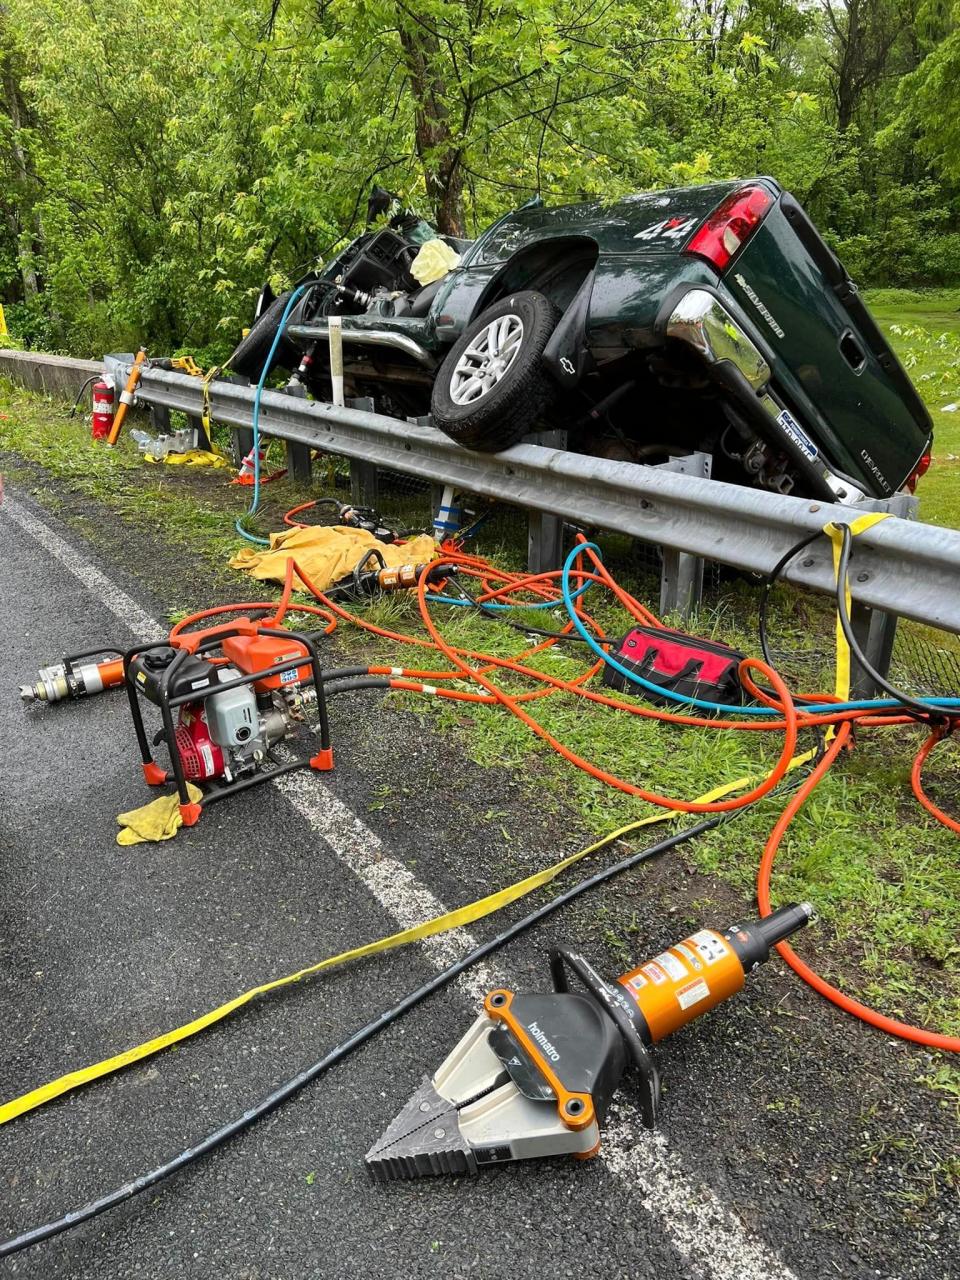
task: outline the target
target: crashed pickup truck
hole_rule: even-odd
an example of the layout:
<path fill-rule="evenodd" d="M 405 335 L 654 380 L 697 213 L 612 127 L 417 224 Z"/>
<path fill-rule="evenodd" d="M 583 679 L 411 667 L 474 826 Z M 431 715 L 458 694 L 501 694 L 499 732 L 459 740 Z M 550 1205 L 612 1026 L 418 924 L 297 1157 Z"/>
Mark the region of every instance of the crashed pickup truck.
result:
<path fill-rule="evenodd" d="M 394 216 L 359 236 L 305 284 L 278 338 L 277 331 L 291 295 L 262 292 L 253 326 L 230 359 L 235 372 L 257 379 L 273 346 L 272 365 L 292 371 L 292 380 L 318 399 L 329 399 L 328 320 L 341 315 L 347 395 L 375 397 L 379 411 L 402 417 L 431 415 L 434 425 L 469 450 L 501 452 L 536 430 L 564 429 L 571 451 L 650 464 L 697 450 L 712 455 L 714 478 L 851 504 L 913 488 L 930 463 L 931 419 L 904 369 L 886 342 L 848 275 L 797 200 L 768 177 L 628 195 L 618 200 L 548 208 L 538 199 L 502 217 L 471 242 L 444 237 L 393 201 Z M 418 267 L 430 253 L 441 265 L 426 275 Z"/>

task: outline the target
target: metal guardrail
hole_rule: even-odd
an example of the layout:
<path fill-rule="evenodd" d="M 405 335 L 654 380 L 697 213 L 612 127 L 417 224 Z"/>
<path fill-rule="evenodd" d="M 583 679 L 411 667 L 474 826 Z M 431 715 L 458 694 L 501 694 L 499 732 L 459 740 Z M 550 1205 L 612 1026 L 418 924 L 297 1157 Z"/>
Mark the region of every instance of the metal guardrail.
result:
<path fill-rule="evenodd" d="M 767 573 L 789 548 L 830 520 L 849 521 L 858 510 L 883 509 L 895 514 L 857 537 L 851 588 L 863 622 L 865 609 L 903 616 L 942 629 L 960 633 L 960 532 L 903 519 L 916 508 L 912 499 L 902 496 L 853 508 L 781 495 L 648 466 L 589 457 L 538 445 L 520 444 L 498 455 L 477 454 L 462 448 L 435 429 L 356 408 L 331 406 L 266 390 L 261 399 L 260 428 L 263 434 L 477 494 L 583 525 L 618 531 L 671 550 L 752 572 Z M 138 390 L 138 400 L 195 415 L 202 409 L 202 395 L 197 379 L 147 368 Z M 826 595 L 834 589 L 830 546 L 825 538 L 789 564 L 785 576 L 789 581 Z M 245 430 L 252 425 L 253 388 L 216 380 L 209 389 L 214 420 Z M 876 654 L 883 645 L 875 638 L 870 646 Z"/>

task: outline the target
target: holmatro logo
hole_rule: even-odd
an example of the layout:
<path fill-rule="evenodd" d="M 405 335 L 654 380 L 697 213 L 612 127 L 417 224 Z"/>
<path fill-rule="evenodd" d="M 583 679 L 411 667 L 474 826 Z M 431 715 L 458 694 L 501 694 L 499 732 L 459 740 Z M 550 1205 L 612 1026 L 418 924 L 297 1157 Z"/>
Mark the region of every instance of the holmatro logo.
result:
<path fill-rule="evenodd" d="M 528 1031 L 541 1047 L 548 1058 L 555 1062 L 559 1062 L 561 1055 L 547 1037 L 545 1033 L 539 1027 L 536 1021 L 532 1021 L 527 1027 Z"/>

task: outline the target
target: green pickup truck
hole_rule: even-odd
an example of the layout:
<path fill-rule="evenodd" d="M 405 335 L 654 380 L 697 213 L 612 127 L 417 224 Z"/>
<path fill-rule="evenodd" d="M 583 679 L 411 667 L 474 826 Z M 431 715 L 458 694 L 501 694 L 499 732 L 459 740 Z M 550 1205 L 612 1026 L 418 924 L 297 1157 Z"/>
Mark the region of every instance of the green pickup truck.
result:
<path fill-rule="evenodd" d="M 381 411 L 404 417 L 430 414 L 434 425 L 468 449 L 496 453 L 538 430 L 564 429 L 570 450 L 626 461 L 653 463 L 697 450 L 712 454 L 715 478 L 850 504 L 914 487 L 930 462 L 931 420 L 909 378 L 883 337 L 842 265 L 797 201 L 771 178 L 762 178 L 630 195 L 615 201 L 547 208 L 538 200 L 507 214 L 472 241 L 447 240 L 460 259 L 444 277 L 421 288 L 410 272 L 425 237 L 422 222 L 401 209 L 388 224 L 358 237 L 307 284 L 274 343 L 290 295 L 262 294 L 253 326 L 231 358 L 233 370 L 256 380 L 272 345 L 275 365 L 295 371 L 293 379 L 319 399 L 329 399 L 328 320 L 341 315 L 347 395 L 373 395 Z"/>

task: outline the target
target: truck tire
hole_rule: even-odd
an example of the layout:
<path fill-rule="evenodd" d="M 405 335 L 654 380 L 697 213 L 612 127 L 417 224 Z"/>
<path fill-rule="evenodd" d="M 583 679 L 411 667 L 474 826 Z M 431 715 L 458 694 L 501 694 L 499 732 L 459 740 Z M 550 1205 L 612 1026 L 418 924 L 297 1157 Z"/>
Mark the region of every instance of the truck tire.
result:
<path fill-rule="evenodd" d="M 282 316 L 292 291 L 285 291 L 273 301 L 255 322 L 229 358 L 228 365 L 232 371 L 255 382 L 259 380 Z M 285 335 L 280 341 L 271 364 L 271 370 L 276 368 L 293 369 L 299 362 L 299 351 Z"/>
<path fill-rule="evenodd" d="M 562 313 L 545 295 L 530 290 L 511 294 L 482 312 L 467 328 L 448 353 L 436 374 L 431 399 L 432 420 L 435 426 L 464 447 L 481 452 L 498 452 L 508 448 L 531 431 L 558 395 L 558 387 L 542 364 L 543 351 Z"/>

